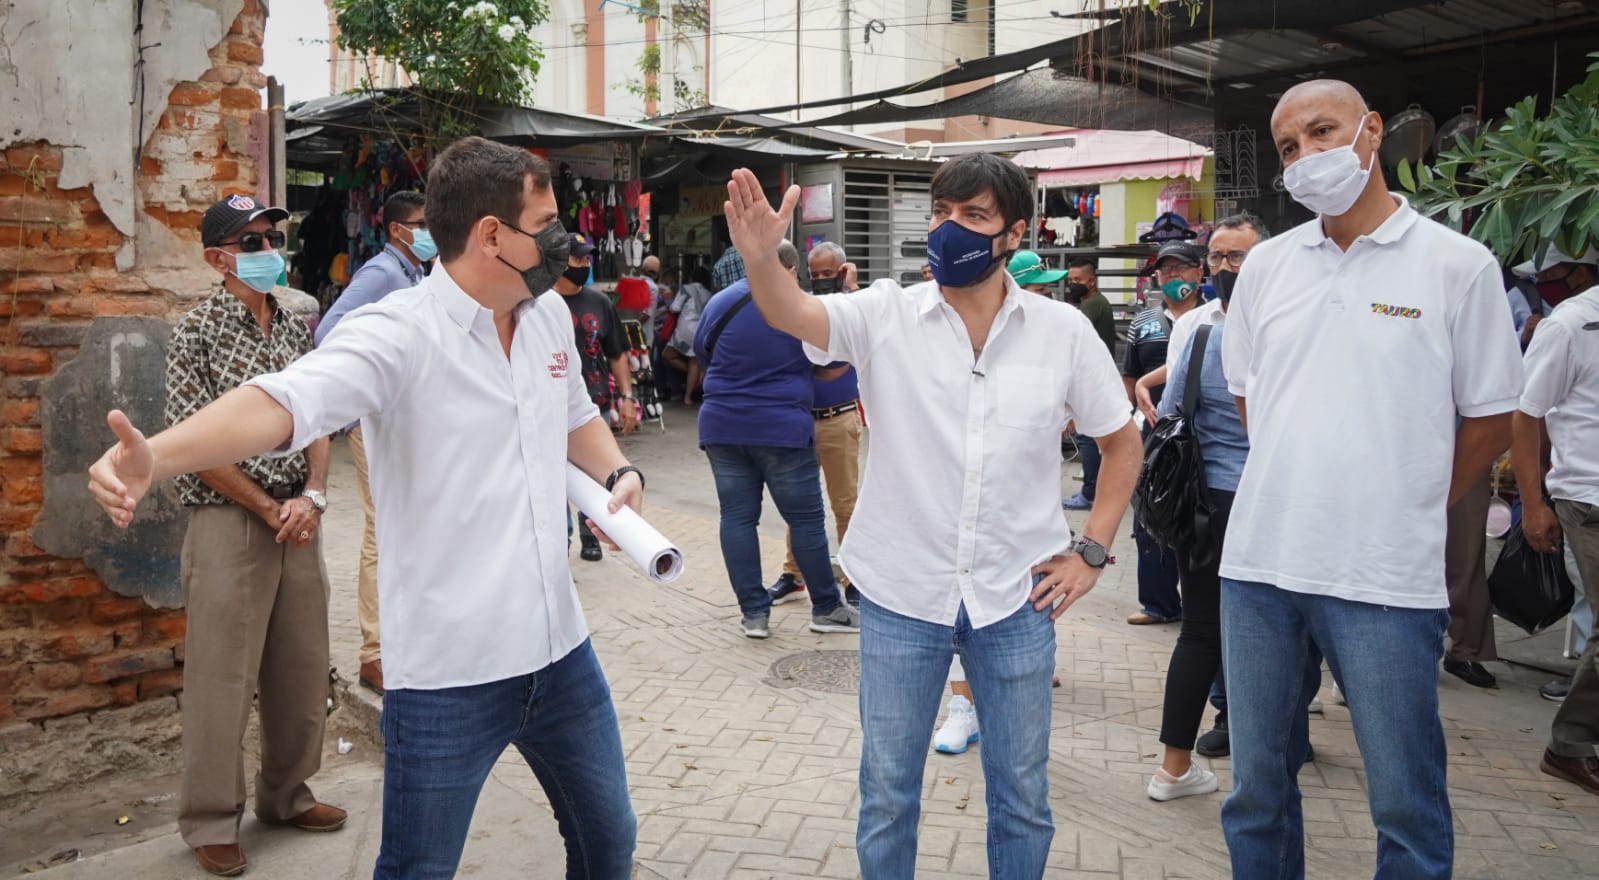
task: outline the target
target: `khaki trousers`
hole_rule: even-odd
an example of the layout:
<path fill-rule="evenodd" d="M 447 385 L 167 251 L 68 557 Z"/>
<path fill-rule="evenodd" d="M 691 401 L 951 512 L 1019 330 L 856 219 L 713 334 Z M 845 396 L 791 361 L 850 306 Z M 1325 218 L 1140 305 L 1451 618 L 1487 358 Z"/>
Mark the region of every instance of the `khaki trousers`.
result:
<path fill-rule="evenodd" d="M 361 665 L 379 660 L 381 655 L 377 583 L 377 548 L 375 536 L 375 509 L 370 490 L 367 461 L 362 430 L 358 425 L 348 433 L 348 440 L 358 479 L 358 486 L 364 514 L 364 528 L 360 556 L 358 582 L 358 615 L 362 638 L 358 661 Z"/>
<path fill-rule="evenodd" d="M 838 540 L 843 541 L 857 501 L 859 482 L 860 443 L 863 430 L 861 414 L 857 411 L 815 421 L 815 443 L 827 496 L 835 518 Z M 784 566 L 784 572 L 802 580 L 796 560 L 790 545 Z"/>
<path fill-rule="evenodd" d="M 1448 511 L 1445 556 L 1450 618 L 1448 632 L 1450 640 L 1449 657 L 1465 661 L 1497 661 L 1492 610 L 1486 576 L 1486 524 L 1492 493 L 1487 473 Z"/>
<path fill-rule="evenodd" d="M 1575 671 L 1568 696 L 1558 709 L 1551 727 L 1550 751 L 1562 757 L 1585 758 L 1595 757 L 1595 746 L 1599 744 L 1599 637 L 1591 637 Z M 1565 541 L 1575 558 L 1583 589 L 1591 606 L 1599 609 L 1599 506 L 1556 498 L 1554 505 Z"/>
<path fill-rule="evenodd" d="M 276 530 L 240 507 L 231 504 L 192 507 L 181 557 L 181 577 L 188 617 L 185 649 L 182 736 L 184 767 L 179 809 L 179 831 L 189 847 L 236 843 L 246 797 L 242 746 L 253 697 L 258 698 L 261 765 L 255 779 L 255 812 L 259 818 L 285 821 L 316 805 L 306 781 L 319 770 L 328 695 L 328 588 L 319 540 L 303 548 L 275 542 Z"/>

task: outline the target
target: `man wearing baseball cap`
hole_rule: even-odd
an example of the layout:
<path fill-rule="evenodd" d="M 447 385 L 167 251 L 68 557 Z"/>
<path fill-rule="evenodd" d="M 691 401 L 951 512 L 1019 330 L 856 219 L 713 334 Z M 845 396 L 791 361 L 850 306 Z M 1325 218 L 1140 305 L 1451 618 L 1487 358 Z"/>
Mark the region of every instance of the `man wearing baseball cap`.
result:
<path fill-rule="evenodd" d="M 246 796 L 242 743 L 253 697 L 259 694 L 262 764 L 255 780 L 255 814 L 261 821 L 316 831 L 338 830 L 345 823 L 345 811 L 317 802 L 305 782 L 320 769 L 328 678 L 327 584 L 320 548 L 321 516 L 326 507 L 328 440 L 321 437 L 301 452 L 281 457 L 261 456 L 175 478 L 179 495 L 190 514 L 181 560 L 181 576 L 188 621 L 185 645 L 183 721 L 184 770 L 179 811 L 180 832 L 202 868 L 221 877 L 239 874 L 247 864 L 237 838 Z M 169 426 L 184 421 L 217 398 L 256 377 L 281 370 L 313 348 L 307 324 L 277 303 L 271 292 L 283 271 L 283 233 L 273 227 L 288 216 L 284 209 L 261 206 L 248 196 L 234 195 L 212 204 L 200 222 L 204 261 L 222 276 L 221 288 L 181 318 L 174 328 L 166 361 L 166 419 Z"/>
<path fill-rule="evenodd" d="M 1040 256 L 1031 250 L 1018 250 L 1007 263 L 1007 270 L 1021 287 L 1030 292 L 1049 296 L 1049 286 L 1057 283 L 1067 275 L 1067 270 L 1052 270 L 1047 267 Z"/>

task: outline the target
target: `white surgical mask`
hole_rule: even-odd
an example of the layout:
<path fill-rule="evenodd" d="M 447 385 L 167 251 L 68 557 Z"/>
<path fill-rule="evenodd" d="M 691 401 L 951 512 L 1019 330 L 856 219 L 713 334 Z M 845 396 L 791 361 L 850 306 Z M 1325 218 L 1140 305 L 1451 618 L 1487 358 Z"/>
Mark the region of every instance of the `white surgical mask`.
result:
<path fill-rule="evenodd" d="M 1341 216 L 1352 207 L 1364 189 L 1376 161 L 1375 153 L 1370 164 L 1363 168 L 1354 146 L 1365 133 L 1363 115 L 1354 140 L 1348 145 L 1304 157 L 1288 166 L 1283 172 L 1283 183 L 1296 202 L 1321 216 Z"/>

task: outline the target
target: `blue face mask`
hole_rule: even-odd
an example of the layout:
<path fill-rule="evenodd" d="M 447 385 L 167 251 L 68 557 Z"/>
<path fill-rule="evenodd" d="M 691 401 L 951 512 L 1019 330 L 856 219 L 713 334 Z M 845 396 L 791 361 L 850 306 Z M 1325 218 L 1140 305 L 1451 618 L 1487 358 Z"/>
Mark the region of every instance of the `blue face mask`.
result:
<path fill-rule="evenodd" d="M 437 254 L 437 248 L 429 229 L 416 229 L 411 231 L 412 239 L 409 248 L 414 256 L 419 260 L 425 262 L 434 258 Z"/>
<path fill-rule="evenodd" d="M 282 275 L 286 264 L 282 255 L 274 249 L 251 253 L 242 253 L 234 254 L 235 266 L 234 275 L 250 288 L 260 293 L 269 293 Z"/>
<path fill-rule="evenodd" d="M 1004 235 L 1006 230 L 990 235 L 975 232 L 952 220 L 947 220 L 932 230 L 928 240 L 928 261 L 934 278 L 941 287 L 960 288 L 970 287 L 985 279 L 1008 259 L 1008 254 L 997 258 L 991 249 L 994 240 Z"/>
<path fill-rule="evenodd" d="M 1180 302 L 1188 297 L 1197 289 L 1197 284 L 1179 279 L 1170 279 L 1161 286 L 1161 292 L 1166 299 L 1172 302 Z"/>

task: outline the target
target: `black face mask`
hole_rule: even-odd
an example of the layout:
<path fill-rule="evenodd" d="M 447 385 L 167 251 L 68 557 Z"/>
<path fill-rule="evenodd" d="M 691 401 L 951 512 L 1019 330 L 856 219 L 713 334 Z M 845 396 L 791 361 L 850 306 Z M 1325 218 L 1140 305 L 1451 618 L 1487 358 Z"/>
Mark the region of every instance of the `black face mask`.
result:
<path fill-rule="evenodd" d="M 840 292 L 840 280 L 837 276 L 830 278 L 812 278 L 813 294 L 820 295 L 834 294 Z"/>
<path fill-rule="evenodd" d="M 566 264 L 570 251 L 569 235 L 558 220 L 537 233 L 529 233 L 502 219 L 501 223 L 518 233 L 532 238 L 541 251 L 543 259 L 540 264 L 523 269 L 496 255 L 496 259 L 519 273 L 531 295 L 535 298 L 552 288 L 560 274 L 553 269 Z"/>
<path fill-rule="evenodd" d="M 587 284 L 590 273 L 590 267 L 586 266 L 570 266 L 562 273 L 562 277 L 572 284 L 580 288 Z"/>
<path fill-rule="evenodd" d="M 1078 283 L 1072 283 L 1068 282 L 1066 286 L 1066 299 L 1070 302 L 1079 302 L 1088 295 L 1088 289 L 1086 285 Z"/>
<path fill-rule="evenodd" d="M 1232 294 L 1233 288 L 1238 276 L 1236 272 L 1229 270 L 1221 270 L 1213 273 L 1213 286 L 1218 299 L 1225 307 L 1229 302 Z"/>

